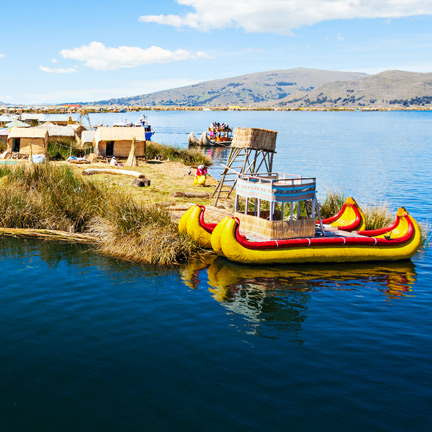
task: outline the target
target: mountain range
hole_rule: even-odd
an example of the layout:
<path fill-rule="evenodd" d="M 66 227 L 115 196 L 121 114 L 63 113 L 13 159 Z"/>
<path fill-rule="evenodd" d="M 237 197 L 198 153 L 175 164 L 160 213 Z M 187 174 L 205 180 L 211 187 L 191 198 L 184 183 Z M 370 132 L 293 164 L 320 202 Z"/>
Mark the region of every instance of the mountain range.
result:
<path fill-rule="evenodd" d="M 387 71 L 355 80 L 346 80 L 327 83 L 313 89 L 306 94 L 297 91 L 278 101 L 277 106 L 298 107 L 309 107 L 313 106 L 326 107 L 407 107 L 419 107 L 432 104 L 432 73 L 417 73 L 394 70 L 396 71 Z"/>
<path fill-rule="evenodd" d="M 202 82 L 193 85 L 136 96 L 104 100 L 90 103 L 94 105 L 165 106 L 202 107 L 222 107 L 233 106 L 256 107 L 323 107 L 327 108 L 350 107 L 420 107 L 432 104 L 432 73 L 419 73 L 400 71 L 387 71 L 372 75 L 363 73 L 320 70 L 316 69 L 296 68 L 295 69 L 271 71 L 249 74 L 235 77 Z"/>
<path fill-rule="evenodd" d="M 124 105 L 210 107 L 235 105 L 252 106 L 259 104 L 272 105 L 295 92 L 307 93 L 317 87 L 330 82 L 348 80 L 352 81 L 368 76 L 364 73 L 329 71 L 301 68 L 296 69 L 262 72 L 244 75 L 236 77 L 207 81 L 188 86 L 130 97 L 112 99 L 94 102 L 97 105 Z"/>

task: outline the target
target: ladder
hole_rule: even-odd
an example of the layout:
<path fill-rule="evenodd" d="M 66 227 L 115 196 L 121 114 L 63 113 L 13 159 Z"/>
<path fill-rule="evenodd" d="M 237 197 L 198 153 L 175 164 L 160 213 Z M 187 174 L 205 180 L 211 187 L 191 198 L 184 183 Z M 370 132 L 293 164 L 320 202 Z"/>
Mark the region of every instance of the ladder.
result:
<path fill-rule="evenodd" d="M 215 190 L 212 195 L 215 199 L 215 206 L 217 206 L 218 200 L 224 194 L 226 199 L 230 196 L 236 185 L 238 174 L 254 174 L 260 171 L 263 172 L 272 172 L 273 159 L 275 151 L 251 148 L 252 147 L 231 147 L 230 150 L 226 165 L 221 165 L 225 168 L 221 174 L 221 178 Z"/>

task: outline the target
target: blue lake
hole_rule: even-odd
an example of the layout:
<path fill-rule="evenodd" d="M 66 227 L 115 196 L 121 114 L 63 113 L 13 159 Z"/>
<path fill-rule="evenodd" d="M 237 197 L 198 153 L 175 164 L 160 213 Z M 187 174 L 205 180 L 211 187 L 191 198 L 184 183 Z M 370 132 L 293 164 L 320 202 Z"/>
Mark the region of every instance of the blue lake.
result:
<path fill-rule="evenodd" d="M 0 431 L 12 431 L 288 431 L 429 431 L 432 427 L 432 250 L 420 251 L 412 260 L 399 263 L 254 267 L 235 265 L 221 258 L 195 262 L 174 270 L 138 266 L 100 256 L 87 248 L 46 242 L 0 238 Z M 432 197 L 432 112 L 147 112 L 156 134 L 154 141 L 185 147 L 189 131 L 201 132 L 213 121 L 226 122 L 233 126 L 260 127 L 279 131 L 274 170 L 316 177 L 321 197 L 328 190 L 342 188 L 363 205 L 386 201 L 393 212 L 402 205 L 419 221 L 431 223 Z M 92 116 L 92 122 L 109 124 L 121 117 L 136 120 L 130 113 Z M 209 149 L 216 162 L 210 172 L 217 175 L 227 150 Z"/>

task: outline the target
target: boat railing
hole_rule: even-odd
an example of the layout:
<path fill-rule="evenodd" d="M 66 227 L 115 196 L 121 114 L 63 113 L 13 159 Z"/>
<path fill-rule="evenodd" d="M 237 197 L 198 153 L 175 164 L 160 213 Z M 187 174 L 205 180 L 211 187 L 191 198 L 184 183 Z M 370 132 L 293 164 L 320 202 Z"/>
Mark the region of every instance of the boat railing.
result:
<path fill-rule="evenodd" d="M 253 189 L 259 185 L 260 188 L 271 189 L 276 188 L 280 189 L 289 188 L 294 186 L 298 187 L 299 186 L 316 187 L 316 178 L 310 177 L 303 177 L 299 175 L 279 173 L 245 174 L 238 174 L 237 187 L 238 190 L 238 183 L 244 187 Z"/>

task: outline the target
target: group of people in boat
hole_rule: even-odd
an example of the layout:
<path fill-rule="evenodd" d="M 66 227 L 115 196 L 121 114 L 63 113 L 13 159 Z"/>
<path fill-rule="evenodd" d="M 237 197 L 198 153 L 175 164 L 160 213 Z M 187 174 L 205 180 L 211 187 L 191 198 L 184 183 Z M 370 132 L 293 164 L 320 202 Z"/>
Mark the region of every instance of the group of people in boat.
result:
<path fill-rule="evenodd" d="M 211 123 L 209 127 L 209 131 L 213 130 L 215 132 L 225 132 L 232 131 L 232 130 L 229 125 L 225 123 L 214 122 L 212 123 Z"/>
<path fill-rule="evenodd" d="M 219 122 L 213 122 L 209 127 L 208 132 L 208 136 L 210 140 L 213 140 L 217 142 L 222 141 L 226 141 L 231 140 L 230 134 L 232 131 L 228 124 L 224 123 L 220 124 Z"/>

